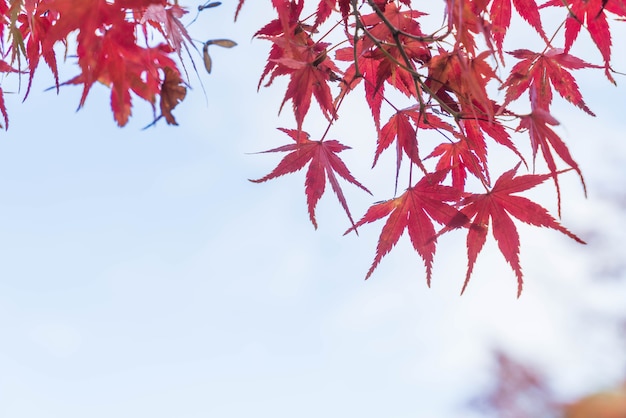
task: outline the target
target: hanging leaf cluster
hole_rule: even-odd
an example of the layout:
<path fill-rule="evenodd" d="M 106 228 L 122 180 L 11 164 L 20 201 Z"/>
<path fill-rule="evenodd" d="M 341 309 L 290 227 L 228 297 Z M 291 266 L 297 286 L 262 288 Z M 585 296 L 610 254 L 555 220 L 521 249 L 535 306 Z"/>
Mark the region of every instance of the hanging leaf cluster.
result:
<path fill-rule="evenodd" d="M 286 154 L 269 174 L 254 181 L 261 182 L 306 169 L 304 189 L 310 221 L 317 227 L 316 208 L 329 183 L 348 219 L 347 234 L 376 221 L 383 223 L 368 279 L 405 232 L 424 265 L 427 284 L 432 282 L 438 240 L 446 233 L 465 234 L 468 264 L 462 291 L 466 290 L 479 255 L 490 232 L 516 277 L 518 296 L 523 286 L 518 222 L 559 231 L 578 242 L 584 241 L 561 225 L 561 175 L 577 175 L 586 191 L 582 171 L 555 127 L 559 124 L 553 110 L 555 99 L 568 102 L 585 117 L 595 117 L 576 80 L 577 70 L 595 71 L 613 84 L 618 73 L 612 66 L 613 44 L 612 27 L 626 21 L 625 0 L 532 0 L 442 0 L 438 2 L 411 0 L 264 0 L 273 6 L 276 15 L 268 22 L 261 22 L 255 37 L 269 44 L 269 55 L 260 75 L 259 86 L 271 87 L 278 78 L 286 80 L 283 101 L 276 106 L 293 114 L 293 126 L 279 128 L 286 143 L 266 152 Z M 214 70 L 209 47 L 233 48 L 235 41 L 221 38 L 194 43 L 184 22 L 189 11 L 176 0 L 0 0 L 0 74 L 17 77 L 27 73 L 27 97 L 41 61 L 51 69 L 57 90 L 68 84 L 81 87 L 80 108 L 95 84 L 110 88 L 110 106 L 117 125 L 127 125 L 135 99 L 143 100 L 154 108 L 154 123 L 162 119 L 176 126 L 173 110 L 186 98 L 189 81 L 183 62 L 190 57 L 201 57 L 207 72 Z M 369 110 L 358 118 L 359 128 L 371 127 L 372 169 L 384 170 L 381 160 L 392 150 L 394 162 L 387 196 L 379 196 L 360 219 L 354 220 L 342 185 L 344 181 L 369 194 L 369 190 L 342 160 L 352 146 L 362 145 L 363 138 L 336 137 L 335 125 L 341 114 L 353 113 L 347 97 L 360 97 Z M 556 217 L 528 197 L 528 192 L 546 182 L 555 185 Z M 491 170 L 496 147 L 511 155 L 509 168 L 495 174 Z M 589 58 L 576 53 L 581 33 L 587 33 L 598 51 Z M 63 59 L 75 60 L 76 75 L 60 81 L 58 64 L 64 47 Z M 515 31 L 526 31 L 527 47 L 509 50 L 507 43 Z M 0 112 L 6 128 L 9 120 L 0 84 Z M 219 1 L 195 5 L 198 14 L 221 5 Z M 234 6 L 235 19 L 248 9 L 240 0 Z M 511 26 L 515 12 L 527 28 Z M 311 114 L 312 109 L 326 120 L 323 127 Z"/>
<path fill-rule="evenodd" d="M 255 181 L 261 182 L 300 170 L 309 163 L 305 186 L 310 218 L 316 228 L 315 208 L 324 186 L 319 179 L 326 173 L 350 223 L 347 233 L 374 222 L 384 221 L 372 265 L 365 275 L 368 279 L 405 232 L 425 266 L 426 280 L 430 286 L 438 239 L 446 233 L 465 233 L 468 265 L 462 291 L 466 290 L 476 262 L 490 232 L 516 277 L 518 297 L 523 289 L 518 222 L 556 230 L 584 244 L 543 207 L 522 194 L 549 180 L 554 184 L 558 218 L 561 214 L 560 176 L 576 173 L 587 193 L 581 169 L 554 127 L 559 124 L 551 110 L 556 96 L 592 117 L 596 116 L 584 100 L 575 77 L 576 70 L 600 71 L 613 84 L 616 71 L 611 67 L 612 45 L 611 26 L 626 20 L 626 3 L 622 0 L 555 0 L 539 4 L 534 0 L 446 0 L 441 26 L 426 31 L 426 19 L 441 5 L 415 0 L 271 0 L 277 17 L 257 31 L 256 37 L 271 43 L 268 60 L 258 85 L 270 86 L 279 76 L 289 79 L 281 107 L 290 102 L 294 120 L 293 128 L 280 128 L 294 139 L 311 135 L 321 150 L 361 142 L 362 138 L 335 138 L 333 132 L 338 116 L 352 111 L 343 105 L 347 96 L 360 95 L 368 105 L 370 117 L 375 150 L 371 158 L 375 167 L 386 150 L 393 149 L 396 161 L 390 194 L 372 205 L 358 222 L 354 222 L 334 172 L 365 191 L 336 154 L 331 162 L 311 158 L 303 143 L 275 148 L 272 152 L 289 152 L 270 174 Z M 537 48 L 506 50 L 507 38 L 512 36 L 511 22 L 514 11 L 528 27 L 529 44 Z M 601 62 L 592 63 L 572 53 L 582 31 L 588 33 L 598 49 Z M 499 147 L 509 151 L 512 158 L 510 169 L 493 179 L 489 149 Z M 327 118 L 327 125 L 320 130 L 317 120 L 309 117 L 313 104 Z M 559 8 L 563 20 L 547 21 L 544 17 L 548 9 Z M 237 14 L 245 10 L 244 0 L 238 1 Z M 320 187 L 312 188 L 312 171 Z"/>
<path fill-rule="evenodd" d="M 155 122 L 163 117 L 168 124 L 178 124 L 171 111 L 186 97 L 187 84 L 183 61 L 183 52 L 192 58 L 191 51 L 197 50 L 182 19 L 189 12 L 175 1 L 159 0 L 0 0 L 0 25 L 2 58 L 0 64 L 0 73 L 28 73 L 28 81 L 25 98 L 29 95 L 34 76 L 42 60 L 54 74 L 57 92 L 62 85 L 82 86 L 79 108 L 83 106 L 90 91 L 96 83 L 110 88 L 110 104 L 114 118 L 119 126 L 126 125 L 131 115 L 133 97 L 149 103 L 155 111 Z M 77 74 L 68 80 L 59 80 L 58 55 L 64 47 L 66 57 L 76 57 Z M 232 40 L 208 40 L 204 45 L 204 60 L 210 73 L 211 63 L 207 50 L 209 44 L 230 48 L 236 45 Z M 8 127 L 8 115 L 0 86 L 0 110 L 4 119 L 4 126 Z M 220 2 L 212 2 L 199 7 L 199 11 L 219 6 Z"/>

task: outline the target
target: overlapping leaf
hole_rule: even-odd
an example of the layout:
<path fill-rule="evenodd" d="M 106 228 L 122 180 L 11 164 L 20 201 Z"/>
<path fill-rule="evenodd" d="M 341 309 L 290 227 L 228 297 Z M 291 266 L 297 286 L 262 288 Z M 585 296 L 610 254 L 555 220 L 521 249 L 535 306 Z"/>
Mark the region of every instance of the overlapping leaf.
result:
<path fill-rule="evenodd" d="M 419 156 L 416 130 L 411 123 L 407 112 L 403 111 L 397 111 L 382 128 L 379 135 L 373 165 L 374 167 L 378 159 L 382 152 L 395 141 L 397 145 L 397 164 L 396 179 L 397 179 L 401 164 L 403 153 L 407 155 L 412 162 L 422 167 L 423 165 Z"/>
<path fill-rule="evenodd" d="M 558 209 L 559 217 L 561 213 L 561 196 L 558 178 L 558 173 L 556 163 L 552 154 L 552 149 L 570 167 L 575 170 L 578 174 L 585 190 L 586 188 L 582 173 L 578 165 L 573 159 L 566 145 L 555 132 L 551 129 L 549 125 L 554 126 L 560 124 L 557 120 L 547 112 L 541 109 L 537 109 L 530 114 L 522 116 L 517 130 L 527 130 L 530 137 L 533 154 L 534 159 L 540 149 L 550 172 L 550 176 L 553 178 L 557 192 Z"/>
<path fill-rule="evenodd" d="M 161 4 L 151 4 L 146 8 L 139 23 L 149 23 L 159 31 L 167 40 L 169 44 L 180 57 L 182 48 L 187 43 L 192 44 L 191 38 L 184 25 L 180 20 L 187 11 L 175 4 L 166 8 Z"/>
<path fill-rule="evenodd" d="M 347 233 L 367 223 L 373 222 L 389 216 L 381 231 L 374 260 L 365 277 L 369 278 L 384 256 L 389 253 L 396 244 L 406 229 L 413 247 L 423 259 L 426 269 L 427 282 L 430 287 L 433 260 L 436 248 L 436 234 L 433 222 L 445 225 L 451 230 L 466 224 L 467 218 L 446 202 L 455 202 L 462 196 L 458 189 L 439 184 L 446 177 L 446 172 L 435 172 L 424 176 L 415 186 L 408 188 L 401 196 L 371 206 L 362 218 Z"/>
<path fill-rule="evenodd" d="M 419 167 L 426 173 L 426 170 L 420 157 L 417 136 L 418 129 L 440 129 L 451 131 L 452 127 L 448 124 L 444 122 L 437 116 L 431 113 L 422 112 L 417 105 L 412 107 L 398 111 L 390 117 L 389 121 L 383 126 L 379 133 L 374 159 L 373 166 L 375 166 L 382 152 L 386 149 L 394 142 L 396 143 L 396 186 L 402 162 L 404 156 L 408 157 L 411 162 Z"/>
<path fill-rule="evenodd" d="M 351 39 L 353 46 L 339 49 L 336 53 L 337 60 L 353 62 L 345 71 L 342 95 L 353 89 L 362 79 L 365 83 L 366 99 L 372 112 L 377 128 L 380 128 L 380 112 L 386 84 L 410 97 L 417 97 L 418 93 L 413 73 L 413 67 L 420 65 L 430 60 L 431 53 L 428 45 L 419 39 L 423 34 L 417 19 L 425 14 L 415 10 L 403 11 L 393 2 L 385 6 L 383 14 L 385 22 L 378 13 L 362 16 L 361 22 L 367 30 L 368 36 L 358 39 L 356 43 Z M 409 35 L 399 35 L 391 31 L 387 24 L 391 24 L 397 29 Z"/>
<path fill-rule="evenodd" d="M 315 25 L 316 27 L 323 23 L 331 16 L 334 11 L 338 8 L 341 14 L 342 19 L 346 20 L 350 12 L 350 0 L 320 0 L 317 7 Z"/>
<path fill-rule="evenodd" d="M 536 53 L 525 49 L 521 49 L 508 53 L 521 60 L 513 68 L 510 75 L 500 88 L 506 88 L 506 96 L 505 105 L 520 97 L 522 93 L 528 90 L 531 99 L 532 109 L 538 109 L 549 110 L 552 99 L 552 91 L 550 84 L 565 99 L 591 115 L 595 116 L 585 103 L 574 78 L 566 69 L 599 68 L 601 67 L 586 62 L 559 49 L 551 49 L 544 53 Z"/>
<path fill-rule="evenodd" d="M 43 42 L 47 37 L 54 20 L 51 13 L 43 13 L 35 9 L 35 1 L 27 1 L 25 4 L 25 13 L 20 15 L 17 19 L 20 23 L 19 29 L 20 35 L 13 41 L 17 43 L 14 54 L 25 49 L 29 70 L 29 78 L 25 98 L 29 95 L 34 75 L 39 63 L 40 58 L 42 57 L 54 75 L 56 85 L 58 90 L 59 84 L 58 71 L 55 52 L 51 49 L 44 49 Z M 19 42 L 26 42 L 25 48 Z"/>
<path fill-rule="evenodd" d="M 511 2 L 519 15 L 534 28 L 541 37 L 548 43 L 548 40 L 542 25 L 538 6 L 534 0 L 492 0 L 490 10 L 490 15 L 492 23 L 491 32 L 493 36 L 496 47 L 501 58 L 503 60 L 502 48 L 505 35 L 508 31 L 511 20 L 512 11 Z"/>
<path fill-rule="evenodd" d="M 171 51 L 169 47 L 143 48 L 132 42 L 133 32 L 132 24 L 124 25 L 119 24 L 105 33 L 99 41 L 96 48 L 92 48 L 89 53 L 89 59 L 101 64 L 97 66 L 89 66 L 83 58 L 84 72 L 63 84 L 80 84 L 84 85 L 80 103 L 81 107 L 84 103 L 89 91 L 96 81 L 111 87 L 111 106 L 116 122 L 121 126 L 126 124 L 131 113 L 131 91 L 148 102 L 154 103 L 156 96 L 160 91 L 162 76 L 159 70 L 166 67 L 176 68 L 174 61 L 168 56 Z"/>
<path fill-rule="evenodd" d="M 327 56 L 326 51 L 327 43 L 313 41 L 308 33 L 298 20 L 298 16 L 302 9 L 303 2 L 282 2 L 275 0 L 273 3 L 283 5 L 277 8 L 279 17 L 257 32 L 257 36 L 273 42 L 268 61 L 259 82 L 259 86 L 265 78 L 270 77 L 265 86 L 270 85 L 277 76 L 289 75 L 290 81 L 283 101 L 281 105 L 281 109 L 287 101 L 292 100 L 294 115 L 299 129 L 301 129 L 303 121 L 309 110 L 312 97 L 316 99 L 324 115 L 329 119 L 334 119 L 336 114 L 329 82 L 340 80 L 336 73 L 340 71 Z"/>
<path fill-rule="evenodd" d="M 552 6 L 559 7 L 566 7 L 569 18 L 565 21 L 565 52 L 567 53 L 573 45 L 578 36 L 583 25 L 585 26 L 601 54 L 605 65 L 605 74 L 610 81 L 615 82 L 610 72 L 611 51 L 612 41 L 611 32 L 605 11 L 607 11 L 626 19 L 626 6 L 622 0 L 589 0 L 585 1 L 571 0 L 550 0 L 540 7 Z"/>
<path fill-rule="evenodd" d="M 441 101 L 446 102 L 447 98 L 438 96 L 439 91 L 447 91 L 455 94 L 459 101 L 467 103 L 475 102 L 489 104 L 490 100 L 486 89 L 489 82 L 497 77 L 494 70 L 487 61 L 490 54 L 488 50 L 473 58 L 460 51 L 450 52 L 440 48 L 437 55 L 428 62 L 429 71 L 427 84 L 430 89 Z M 458 108 L 455 104 L 454 111 Z"/>
<path fill-rule="evenodd" d="M 475 55 L 477 51 L 476 35 L 481 34 L 485 41 L 489 51 L 493 50 L 492 43 L 492 38 L 489 29 L 490 25 L 486 18 L 486 12 L 489 1 L 483 0 L 446 0 L 446 18 L 448 25 L 448 31 L 454 36 L 456 45 L 460 46 L 471 55 Z"/>
<path fill-rule="evenodd" d="M 531 225 L 554 229 L 561 232 L 580 243 L 585 244 L 582 240 L 559 224 L 544 208 L 528 199 L 514 194 L 525 191 L 542 183 L 552 175 L 527 175 L 515 176 L 519 165 L 501 175 L 491 190 L 483 194 L 471 194 L 463 199 L 461 212 L 471 220 L 467 238 L 468 260 L 468 268 L 462 292 L 464 292 L 469 282 L 477 257 L 484 245 L 490 227 L 501 252 L 514 271 L 518 281 L 518 298 L 521 294 L 523 285 L 523 276 L 519 258 L 520 242 L 518 233 L 513 218 Z"/>
<path fill-rule="evenodd" d="M 452 186 L 461 192 L 465 190 L 465 183 L 469 172 L 477 178 L 482 180 L 487 184 L 487 180 L 484 175 L 485 169 L 482 162 L 468 146 L 466 140 L 462 139 L 456 142 L 445 142 L 437 146 L 427 158 L 439 156 L 440 157 L 435 168 L 440 171 L 450 172 L 452 179 Z"/>

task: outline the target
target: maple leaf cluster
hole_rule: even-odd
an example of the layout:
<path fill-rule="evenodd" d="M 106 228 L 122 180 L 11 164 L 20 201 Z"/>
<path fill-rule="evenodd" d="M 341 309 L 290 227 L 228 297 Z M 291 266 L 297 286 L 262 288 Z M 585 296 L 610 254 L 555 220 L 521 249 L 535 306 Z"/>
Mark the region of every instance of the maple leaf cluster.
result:
<path fill-rule="evenodd" d="M 152 0 L 0 0 L 0 25 L 2 58 L 0 64 L 0 73 L 29 73 L 25 99 L 29 94 L 34 76 L 42 59 L 54 75 L 57 92 L 61 85 L 78 85 L 83 87 L 79 108 L 83 106 L 92 87 L 97 83 L 110 87 L 110 103 L 114 118 L 119 126 L 126 125 L 131 115 L 132 97 L 137 97 L 151 104 L 155 114 L 155 122 L 163 116 L 168 124 L 178 124 L 171 111 L 186 97 L 187 87 L 180 69 L 183 49 L 190 53 L 190 46 L 195 48 L 185 26 L 180 19 L 188 12 L 175 1 Z M 61 46 L 66 49 L 65 56 L 75 56 L 78 74 L 66 81 L 59 81 L 57 52 Z M 0 87 L 0 110 L 4 119 L 4 126 L 8 126 L 8 116 Z M 205 63 L 210 59 L 206 49 L 209 43 L 221 43 L 207 40 L 204 50 Z M 235 43 L 223 44 L 228 40 L 221 40 L 222 46 L 231 47 Z M 213 2 L 202 7 L 212 7 L 221 3 Z"/>
<path fill-rule="evenodd" d="M 550 0 L 538 5 L 535 0 L 445 0 L 444 24 L 434 30 L 423 30 L 432 4 L 412 0 L 271 0 L 277 16 L 256 32 L 256 37 L 271 42 L 269 56 L 258 86 L 270 86 L 278 76 L 289 78 L 281 110 L 290 101 L 295 123 L 294 128 L 281 128 L 294 142 L 266 152 L 289 152 L 269 175 L 253 181 L 261 182 L 300 170 L 307 165 L 305 190 L 311 222 L 317 227 L 315 209 L 328 179 L 351 224 L 347 234 L 368 223 L 384 220 L 373 263 L 365 277 L 369 278 L 384 256 L 391 251 L 405 231 L 425 265 L 427 282 L 430 286 L 437 241 L 442 234 L 465 230 L 468 266 L 462 293 L 466 288 L 489 231 L 517 277 L 517 294 L 521 295 L 523 283 L 517 222 L 557 230 L 578 242 L 585 242 L 562 226 L 545 208 L 521 194 L 549 180 L 555 185 L 559 218 L 561 214 L 560 176 L 568 172 L 576 173 L 585 187 L 581 170 L 553 126 L 559 125 L 551 110 L 555 94 L 591 116 L 595 116 L 583 99 L 573 72 L 582 69 L 599 70 L 614 84 L 611 62 L 611 22 L 626 20 L 626 3 L 622 0 Z M 399 183 L 406 186 L 404 191 L 372 205 L 358 222 L 354 222 L 338 180 L 338 176 L 369 193 L 368 189 L 356 180 L 338 154 L 350 147 L 330 137 L 347 95 L 362 95 L 370 109 L 376 141 L 373 167 L 387 149 L 395 149 L 395 191 Z M 541 48 L 505 51 L 514 9 L 529 27 Z M 603 62 L 592 64 L 571 53 L 581 31 L 589 32 Z M 488 149 L 499 146 L 509 150 L 514 161 L 509 169 L 492 182 Z M 326 128 L 312 140 L 307 122 L 313 102 L 327 120 Z M 560 8 L 563 20 L 546 23 L 543 18 L 547 9 Z M 238 0 L 237 13 L 241 13 L 244 0 Z M 518 173 L 522 164 L 530 174 Z"/>
<path fill-rule="evenodd" d="M 576 82 L 574 71 L 584 69 L 601 71 L 613 84 L 611 24 L 626 20 L 626 0 L 546 0 L 542 5 L 533 0 L 444 0 L 443 24 L 434 29 L 424 30 L 431 8 L 441 14 L 435 3 L 412 0 L 270 0 L 277 16 L 258 30 L 255 36 L 272 44 L 258 86 L 271 86 L 277 78 L 288 78 L 281 109 L 290 104 L 295 126 L 278 128 L 290 138 L 288 143 L 266 152 L 288 153 L 269 174 L 255 181 L 262 182 L 306 168 L 305 191 L 310 221 L 317 227 L 315 209 L 329 182 L 350 222 L 347 233 L 373 222 L 385 219 L 368 278 L 406 231 L 415 250 L 423 260 L 430 286 L 438 237 L 456 230 L 466 231 L 468 266 L 462 293 L 465 289 L 490 230 L 517 279 L 519 296 L 523 283 L 517 221 L 559 231 L 579 242 L 584 242 L 562 226 L 546 209 L 521 194 L 549 180 L 555 185 L 558 217 L 561 213 L 560 176 L 568 172 L 576 173 L 585 187 L 581 169 L 554 128 L 559 123 L 551 111 L 555 94 L 593 117 Z M 171 111 L 186 97 L 188 81 L 182 57 L 198 51 L 181 20 L 188 11 L 175 0 L 0 0 L 0 71 L 3 75 L 28 73 L 27 95 L 41 60 L 53 71 L 57 92 L 62 85 L 82 85 L 81 108 L 95 83 L 110 88 L 110 104 L 116 124 L 124 127 L 131 115 L 133 96 L 149 103 L 155 112 L 154 124 L 163 117 L 168 124 L 178 124 Z M 385 200 L 374 203 L 360 220 L 354 221 L 339 178 L 369 193 L 368 189 L 351 173 L 339 154 L 351 148 L 330 136 L 348 96 L 362 95 L 370 110 L 375 145 L 373 169 L 385 151 L 395 148 L 394 193 Z M 514 9 L 540 43 L 540 48 L 505 51 Z M 488 149 L 499 146 L 509 150 L 516 161 L 493 182 Z M 572 52 L 582 30 L 588 33 L 598 51 L 601 62 L 589 63 Z M 78 74 L 66 81 L 59 80 L 57 52 L 64 46 L 64 57 L 74 57 Z M 208 46 L 233 47 L 236 43 L 226 38 L 204 41 L 201 55 L 207 72 L 213 68 Z M 309 115 L 312 108 L 319 110 L 328 122 L 323 132 L 312 134 Z M 546 23 L 546 10 L 561 10 L 562 20 Z M 8 116 L 0 86 L 0 112 L 7 127 Z M 217 0 L 197 6 L 198 12 L 221 5 Z M 235 18 L 245 10 L 245 0 L 237 1 Z M 531 174 L 517 174 L 522 164 Z M 540 171 L 534 166 L 538 156 Z M 405 191 L 397 193 L 399 183 Z"/>

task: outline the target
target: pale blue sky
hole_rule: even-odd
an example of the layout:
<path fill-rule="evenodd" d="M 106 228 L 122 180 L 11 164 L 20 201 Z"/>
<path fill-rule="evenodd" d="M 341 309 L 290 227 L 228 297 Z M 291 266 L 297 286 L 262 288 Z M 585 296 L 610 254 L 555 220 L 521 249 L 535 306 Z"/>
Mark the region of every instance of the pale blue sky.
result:
<path fill-rule="evenodd" d="M 404 238 L 367 283 L 362 280 L 371 262 L 380 225 L 363 228 L 360 237 L 340 235 L 349 226 L 333 195 L 325 195 L 318 208 L 320 229 L 314 232 L 306 213 L 303 172 L 258 186 L 246 180 L 263 176 L 277 164 L 279 155 L 251 155 L 289 140 L 274 128 L 291 125 L 288 114 L 275 118 L 283 92 L 280 87 L 256 93 L 256 84 L 263 67 L 268 44 L 250 40 L 253 32 L 271 18 L 269 7 L 249 1 L 238 24 L 232 24 L 233 1 L 205 13 L 194 26 L 195 37 L 235 39 L 240 45 L 230 50 L 213 48 L 214 74 L 202 77 L 207 99 L 198 84 L 174 113 L 181 126 L 140 130 L 152 120 L 148 106 L 136 100 L 130 125 L 117 129 L 108 108 L 108 91 L 95 87 L 84 108 L 75 114 L 80 89 L 63 87 L 60 96 L 44 91 L 52 81 L 43 67 L 25 105 L 19 95 L 7 95 L 11 129 L 0 135 L 0 418 L 195 417 L 377 417 L 449 418 L 459 416 L 457 409 L 489 381 L 489 350 L 498 344 L 549 369 L 564 397 L 616 381 L 625 357 L 615 348 L 605 316 L 623 310 L 624 289 L 608 278 L 624 275 L 625 248 L 624 186 L 626 82 L 617 89 L 604 80 L 582 76 L 580 84 L 588 105 L 598 114 L 597 122 L 569 105 L 558 104 L 554 113 L 564 126 L 560 129 L 586 176 L 590 199 L 584 200 L 576 176 L 564 177 L 564 225 L 591 242 L 586 248 L 553 231 L 521 227 L 526 290 L 518 301 L 514 276 L 491 241 L 481 255 L 467 294 L 459 298 L 466 262 L 461 234 L 443 238 L 436 258 L 432 290 L 426 288 L 422 263 Z M 336 129 L 334 137 L 349 145 L 368 144 L 344 154 L 354 173 L 375 191 L 387 193 L 392 183 L 369 171 L 374 132 L 353 112 Z M 371 197 L 347 185 L 345 190 L 356 218 L 374 201 L 390 197 L 384 194 Z M 548 208 L 555 209 L 550 184 L 537 195 Z M 616 58 L 617 69 L 626 70 L 624 57 Z"/>

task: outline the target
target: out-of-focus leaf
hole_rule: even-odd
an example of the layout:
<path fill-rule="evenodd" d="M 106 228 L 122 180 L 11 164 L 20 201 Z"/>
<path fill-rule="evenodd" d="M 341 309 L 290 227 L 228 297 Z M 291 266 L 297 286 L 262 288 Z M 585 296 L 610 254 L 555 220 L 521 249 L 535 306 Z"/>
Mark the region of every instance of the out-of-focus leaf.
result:
<path fill-rule="evenodd" d="M 619 418 L 626 417 L 626 382 L 621 388 L 591 395 L 571 404 L 566 407 L 566 418 L 585 418 L 589 417 L 608 418 Z"/>

